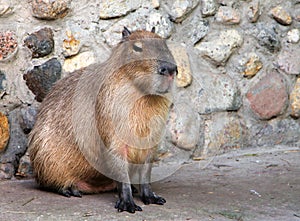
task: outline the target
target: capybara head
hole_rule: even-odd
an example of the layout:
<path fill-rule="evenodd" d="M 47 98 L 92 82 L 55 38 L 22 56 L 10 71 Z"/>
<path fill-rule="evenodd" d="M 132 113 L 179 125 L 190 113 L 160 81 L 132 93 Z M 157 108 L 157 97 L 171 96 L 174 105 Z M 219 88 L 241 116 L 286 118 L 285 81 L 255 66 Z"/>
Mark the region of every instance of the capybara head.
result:
<path fill-rule="evenodd" d="M 166 41 L 156 34 L 153 28 L 151 32 L 139 30 L 131 33 L 125 26 L 122 35 L 122 41 L 116 48 L 116 53 L 118 53 L 120 71 L 127 73 L 131 83 L 143 93 L 146 94 L 163 94 L 168 93 L 172 89 L 174 77 L 177 73 L 177 67 L 174 59 L 170 51 L 167 46 Z"/>

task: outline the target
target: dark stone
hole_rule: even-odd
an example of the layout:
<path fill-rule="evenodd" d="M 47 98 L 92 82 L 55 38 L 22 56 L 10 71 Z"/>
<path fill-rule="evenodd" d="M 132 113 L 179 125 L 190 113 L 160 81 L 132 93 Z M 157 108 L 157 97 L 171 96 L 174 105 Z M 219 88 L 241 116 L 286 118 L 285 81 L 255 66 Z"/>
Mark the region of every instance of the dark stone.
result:
<path fill-rule="evenodd" d="M 53 58 L 39 66 L 36 66 L 31 70 L 24 74 L 23 79 L 25 80 L 28 87 L 36 96 L 36 100 L 40 102 L 41 102 L 46 95 L 50 90 L 54 84 L 59 78 L 60 80 L 62 68 L 60 63 L 57 58 Z"/>
<path fill-rule="evenodd" d="M 20 110 L 21 112 L 20 125 L 24 133 L 27 134 L 31 131 L 33 127 L 36 120 L 36 118 L 38 111 L 36 107 L 32 106 L 29 106 L 25 107 Z"/>
<path fill-rule="evenodd" d="M 6 79 L 5 75 L 0 69 L 0 96 L 2 92 L 5 91 L 5 86 L 4 88 L 3 81 L 7 80 Z"/>
<path fill-rule="evenodd" d="M 271 117 L 276 117 L 281 114 L 286 110 L 288 103 L 288 91 L 285 80 L 278 72 L 274 70 L 261 79 L 258 83 L 251 88 L 246 95 L 246 97 L 249 101 L 252 112 L 256 114 L 260 119 L 265 120 L 273 118 Z"/>
<path fill-rule="evenodd" d="M 54 45 L 53 34 L 52 29 L 48 28 L 44 28 L 27 36 L 25 40 L 24 39 L 24 43 L 32 52 L 32 57 L 35 58 L 43 57 L 50 54 L 53 50 L 54 49 Z"/>
<path fill-rule="evenodd" d="M 0 154 L 0 180 L 3 179 L 7 179 L 12 178 L 18 166 L 18 163 L 21 157 L 23 156 L 26 151 L 27 147 L 27 138 L 20 126 L 19 124 L 20 118 L 20 109 L 16 109 L 10 112 L 8 117 L 10 125 L 10 139 L 8 145 L 6 149 L 3 153 Z"/>
<path fill-rule="evenodd" d="M 10 179 L 14 176 L 15 172 L 15 168 L 13 164 L 11 163 L 1 163 L 0 161 L 0 180 L 9 179 Z"/>
<path fill-rule="evenodd" d="M 263 27 L 260 31 L 258 35 L 257 34 L 258 41 L 260 45 L 267 48 L 270 52 L 274 52 L 279 51 L 281 47 L 281 43 L 277 33 L 276 32 L 275 28 L 270 29 Z"/>

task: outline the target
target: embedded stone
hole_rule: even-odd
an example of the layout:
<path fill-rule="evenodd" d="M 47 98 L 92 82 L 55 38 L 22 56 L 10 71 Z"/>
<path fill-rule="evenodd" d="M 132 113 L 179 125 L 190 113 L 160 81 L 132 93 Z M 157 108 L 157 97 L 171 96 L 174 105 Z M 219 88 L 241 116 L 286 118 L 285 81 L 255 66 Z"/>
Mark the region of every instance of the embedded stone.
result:
<path fill-rule="evenodd" d="M 159 0 L 151 0 L 151 6 L 156 9 L 160 7 L 160 3 Z M 147 0 L 147 2 L 148 2 L 148 1 Z"/>
<path fill-rule="evenodd" d="M 100 19 L 107 19 L 119 17 L 126 15 L 131 12 L 136 10 L 141 7 L 141 1 L 123 0 L 113 0 L 115 1 L 100 0 L 99 4 L 100 6 Z"/>
<path fill-rule="evenodd" d="M 192 82 L 192 75 L 190 65 L 189 57 L 186 50 L 184 46 L 181 45 L 169 44 L 169 49 L 170 49 L 173 56 L 177 65 L 178 73 L 176 77 L 176 83 L 177 87 L 185 87 L 189 86 Z"/>
<path fill-rule="evenodd" d="M 32 105 L 28 106 L 27 106 L 20 109 L 21 116 L 20 119 L 20 126 L 25 134 L 28 134 L 32 129 L 36 120 L 36 117 L 38 112 L 38 108 Z"/>
<path fill-rule="evenodd" d="M 300 116 L 300 78 L 297 78 L 297 80 L 293 89 L 290 95 L 290 103 L 291 111 L 290 115 L 295 118 L 299 118 Z"/>
<path fill-rule="evenodd" d="M 277 6 L 271 10 L 271 13 L 274 19 L 279 23 L 283 25 L 290 25 L 292 22 L 292 18 L 290 14 L 284 9 L 283 8 L 282 6 Z"/>
<path fill-rule="evenodd" d="M 249 21 L 253 23 L 257 22 L 258 19 L 260 15 L 260 0 L 253 0 L 253 1 L 249 3 L 249 7 L 247 9 L 247 16 Z"/>
<path fill-rule="evenodd" d="M 197 145 L 200 139 L 200 128 L 202 123 L 202 119 L 201 119 L 199 114 L 192 109 L 188 104 L 184 103 L 174 103 L 169 116 L 168 122 L 167 139 L 177 147 L 181 148 L 185 150 L 194 150 Z"/>
<path fill-rule="evenodd" d="M 20 160 L 18 168 L 16 175 L 17 176 L 24 178 L 33 178 L 33 169 L 30 160 L 29 153 L 27 152 L 26 151 L 25 155 L 20 158 Z"/>
<path fill-rule="evenodd" d="M 225 65 L 225 63 L 229 58 L 231 55 L 235 50 L 237 48 L 241 46 L 243 42 L 243 37 L 239 33 L 237 30 L 226 30 L 220 32 L 218 37 L 208 42 L 202 42 L 196 45 L 197 50 L 198 49 L 201 56 L 209 58 L 210 60 L 218 65 Z"/>
<path fill-rule="evenodd" d="M 264 47 L 265 47 L 271 52 L 275 52 L 280 50 L 281 48 L 281 44 L 280 39 L 277 33 L 276 32 L 274 27 L 270 28 L 262 27 L 260 31 L 257 36 L 259 44 Z"/>
<path fill-rule="evenodd" d="M 250 108 L 254 114 L 256 114 L 259 119 L 263 120 L 267 120 L 280 115 L 283 114 L 287 107 L 288 101 L 288 95 L 287 91 L 288 91 L 285 80 L 279 73 L 274 70 L 265 76 L 247 92 L 246 97 L 250 105 Z"/>
<path fill-rule="evenodd" d="M 11 59 L 16 53 L 18 48 L 18 44 L 16 35 L 12 32 L 10 31 L 6 31 L 4 32 L 0 32 L 0 62 L 3 61 L 5 61 Z"/>
<path fill-rule="evenodd" d="M 50 0 L 52 1 L 46 0 L 32 0 L 31 3 L 33 16 L 40 19 L 50 20 L 54 20 L 56 19 L 65 17 L 68 14 L 70 7 L 71 0 Z"/>
<path fill-rule="evenodd" d="M 236 10 L 231 7 L 227 6 L 221 6 L 218 11 L 216 16 L 216 20 L 221 23 L 226 24 L 236 24 L 240 23 L 240 13 Z"/>
<path fill-rule="evenodd" d="M 12 14 L 13 14 L 14 10 L 12 9 L 14 9 L 12 5 L 11 6 L 11 1 L 4 0 L 0 0 L 0 17 L 6 17 Z"/>
<path fill-rule="evenodd" d="M 213 73 L 212 74 L 213 70 L 207 70 L 205 67 L 197 65 L 197 69 L 195 69 L 194 62 L 195 61 L 191 61 L 192 70 L 194 74 L 193 75 L 193 83 L 188 87 L 183 90 L 178 91 L 176 95 L 176 99 L 183 100 L 189 100 L 193 108 L 200 114 L 210 114 L 215 112 L 230 111 L 238 111 L 242 104 L 242 99 L 241 92 L 236 82 L 227 75 L 219 73 Z M 205 65 L 203 61 L 198 65 Z"/>
<path fill-rule="evenodd" d="M 38 31 L 31 34 L 25 38 L 24 42 L 25 46 L 26 46 L 30 49 L 32 53 L 32 57 L 35 58 L 43 57 L 50 54 L 53 50 L 54 49 L 54 45 L 53 32 L 51 28 L 43 28 Z"/>
<path fill-rule="evenodd" d="M 26 84 L 31 91 L 37 96 L 35 97 L 37 101 L 41 102 L 57 80 L 61 79 L 61 69 L 62 71 L 61 65 L 57 58 L 53 58 L 38 66 L 34 66 L 34 68 L 23 75 L 23 78 L 26 82 Z"/>
<path fill-rule="evenodd" d="M 211 16 L 216 14 L 218 7 L 216 1 L 217 0 L 201 0 L 201 10 L 203 17 Z"/>
<path fill-rule="evenodd" d="M 0 161 L 0 180 L 7 180 L 13 178 L 15 171 L 14 165 L 11 163 L 1 163 Z"/>
<path fill-rule="evenodd" d="M 299 42 L 300 38 L 300 33 L 299 29 L 294 29 L 290 30 L 287 34 L 287 42 L 296 44 L 297 43 Z"/>
<path fill-rule="evenodd" d="M 206 36 L 209 30 L 209 24 L 208 20 L 204 20 L 199 16 L 194 15 L 191 19 L 186 19 L 188 20 L 184 21 L 183 28 L 178 32 L 181 33 L 185 33 L 184 37 L 183 35 L 179 36 L 182 40 L 183 41 L 189 44 L 195 45 L 197 43 Z"/>
<path fill-rule="evenodd" d="M 0 154 L 0 180 L 3 179 L 8 179 L 12 178 L 15 173 L 15 169 L 17 166 L 21 155 L 22 157 L 26 151 L 28 141 L 26 135 L 25 135 L 20 127 L 19 123 L 20 115 L 19 108 L 15 109 L 9 113 L 8 119 L 10 126 L 10 135 L 9 142 L 4 152 Z"/>
<path fill-rule="evenodd" d="M 258 71 L 263 67 L 263 65 L 260 59 L 257 54 L 253 53 L 251 53 L 250 55 L 249 53 L 249 58 L 245 65 L 245 69 L 243 73 L 244 76 L 249 78 L 255 76 Z"/>
<path fill-rule="evenodd" d="M 155 26 L 155 32 L 159 35 L 164 38 L 169 38 L 173 32 L 174 26 L 166 14 L 159 11 L 155 9 L 147 8 L 141 8 L 130 14 L 125 17 L 125 18 L 118 21 L 114 23 L 110 26 L 104 31 L 103 35 L 107 44 L 112 47 L 120 42 L 122 30 L 123 30 L 125 25 L 127 27 L 132 31 L 142 29 L 150 31 Z"/>
<path fill-rule="evenodd" d="M 158 11 L 154 11 L 150 13 L 148 20 L 145 21 L 145 24 L 146 30 L 150 30 L 154 27 L 155 27 L 156 33 L 162 37 L 163 38 L 169 38 L 171 35 L 173 31 L 174 26 L 173 25 L 169 18 L 165 15 Z"/>
<path fill-rule="evenodd" d="M 4 73 L 0 70 L 0 96 L 1 98 L 4 92 L 5 94 L 6 87 L 5 80 L 6 82 L 6 77 Z"/>
<path fill-rule="evenodd" d="M 85 52 L 84 52 L 72 57 L 68 58 L 64 61 L 63 70 L 66 72 L 73 72 L 80 69 L 88 66 L 94 63 L 95 63 L 95 56 L 93 52 L 89 51 Z"/>
<path fill-rule="evenodd" d="M 205 140 L 204 145 L 202 149 L 201 154 L 197 154 L 203 157 L 219 155 L 220 154 L 233 149 L 238 149 L 242 147 L 243 143 L 243 131 L 244 133 L 243 127 L 239 118 L 236 114 L 224 112 L 219 113 L 213 114 L 210 118 L 205 121 L 205 136 L 204 134 Z"/>
<path fill-rule="evenodd" d="M 296 45 L 288 45 L 285 47 L 283 49 L 278 56 L 278 60 L 277 63 L 280 69 L 287 73 L 287 74 L 291 74 L 296 75 L 300 74 L 300 64 L 299 59 L 300 45 L 298 44 L 294 44 Z"/>
<path fill-rule="evenodd" d="M 9 128 L 9 124 L 8 119 L 4 114 L 0 112 L 0 153 L 4 151 L 5 150 L 9 140 L 10 135 Z"/>
<path fill-rule="evenodd" d="M 76 55 L 79 53 L 81 47 L 80 40 L 76 39 L 73 35 L 71 31 L 67 31 L 66 36 L 67 34 L 67 39 L 64 39 L 63 42 L 63 53 L 64 57 L 68 57 Z"/>
<path fill-rule="evenodd" d="M 164 6 L 166 10 L 170 16 L 172 21 L 178 22 L 182 22 L 186 17 L 198 4 L 198 0 L 176 0 L 171 2 L 172 1 L 166 2 L 166 4 Z"/>

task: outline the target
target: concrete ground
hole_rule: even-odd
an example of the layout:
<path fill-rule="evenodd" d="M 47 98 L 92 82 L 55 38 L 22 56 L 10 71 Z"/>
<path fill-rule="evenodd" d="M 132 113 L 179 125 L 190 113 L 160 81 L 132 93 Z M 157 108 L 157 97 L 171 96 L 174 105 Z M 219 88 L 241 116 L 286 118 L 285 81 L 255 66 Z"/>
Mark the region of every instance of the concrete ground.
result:
<path fill-rule="evenodd" d="M 135 202 L 142 207 L 143 211 L 130 214 L 126 212 L 118 213 L 114 208 L 114 204 L 117 199 L 116 193 L 110 193 L 91 195 L 85 195 L 81 198 L 68 198 L 52 193 L 39 190 L 33 180 L 26 180 L 4 181 L 0 182 L 0 220 L 85 220 L 89 221 L 96 220 L 198 220 L 236 220 L 243 221 L 247 220 L 300 221 L 300 147 L 282 147 L 262 148 L 234 151 L 217 157 L 196 161 L 186 164 L 171 176 L 153 184 L 154 191 L 165 198 L 167 202 L 164 206 L 154 205 L 143 205 L 137 197 Z"/>

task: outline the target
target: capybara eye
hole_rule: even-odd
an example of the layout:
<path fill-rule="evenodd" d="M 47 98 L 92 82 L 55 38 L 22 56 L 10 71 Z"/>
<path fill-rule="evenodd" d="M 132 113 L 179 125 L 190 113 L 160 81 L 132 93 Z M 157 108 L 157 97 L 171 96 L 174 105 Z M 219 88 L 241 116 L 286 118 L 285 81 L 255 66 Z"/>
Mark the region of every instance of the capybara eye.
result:
<path fill-rule="evenodd" d="M 139 52 L 139 53 L 143 51 L 142 45 L 143 46 L 141 42 L 135 42 L 133 45 L 133 49 L 135 52 Z"/>

